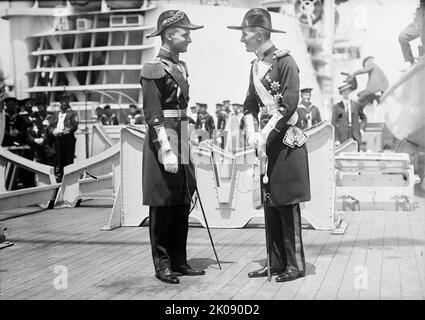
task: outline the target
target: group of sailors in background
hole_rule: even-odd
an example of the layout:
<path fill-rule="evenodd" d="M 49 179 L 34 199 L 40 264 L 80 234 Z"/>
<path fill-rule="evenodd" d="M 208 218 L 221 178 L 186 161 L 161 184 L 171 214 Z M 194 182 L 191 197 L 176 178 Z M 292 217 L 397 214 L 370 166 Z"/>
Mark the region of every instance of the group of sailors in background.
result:
<path fill-rule="evenodd" d="M 26 158 L 50 166 L 54 166 L 57 180 L 61 181 L 64 167 L 74 162 L 75 154 L 75 142 L 76 144 L 75 132 L 78 128 L 78 117 L 76 112 L 71 109 L 70 104 L 70 96 L 65 94 L 61 98 L 59 112 L 49 112 L 44 104 L 36 104 L 35 100 L 30 98 L 21 100 L 11 97 L 4 99 L 5 119 L 5 132 L 1 146 Z M 35 175 L 25 169 L 20 169 L 16 182 L 15 188 L 26 188 L 36 186 Z"/>

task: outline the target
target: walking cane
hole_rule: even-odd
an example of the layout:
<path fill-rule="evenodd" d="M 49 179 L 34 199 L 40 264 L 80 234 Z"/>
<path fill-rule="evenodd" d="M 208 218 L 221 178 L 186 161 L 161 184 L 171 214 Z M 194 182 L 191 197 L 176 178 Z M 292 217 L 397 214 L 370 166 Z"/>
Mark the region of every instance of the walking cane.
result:
<path fill-rule="evenodd" d="M 195 186 L 196 190 L 196 193 L 199 200 L 199 202 L 203 216 L 208 233 L 211 244 L 215 255 L 216 260 L 218 264 L 220 270 L 222 269 L 221 266 L 220 262 L 217 255 L 213 241 L 210 230 L 205 213 L 203 207 L 199 192 L 197 185 Z"/>
<path fill-rule="evenodd" d="M 268 233 L 267 229 L 268 223 L 266 208 L 270 205 L 269 196 L 266 185 L 268 184 L 267 168 L 268 158 L 266 154 L 265 150 L 259 150 L 258 155 L 260 159 L 260 180 L 261 200 L 263 205 L 264 213 L 265 228 L 266 244 L 266 248 L 267 256 L 266 260 L 267 266 L 267 276 L 269 283 L 271 280 L 271 250 L 270 246 Z"/>

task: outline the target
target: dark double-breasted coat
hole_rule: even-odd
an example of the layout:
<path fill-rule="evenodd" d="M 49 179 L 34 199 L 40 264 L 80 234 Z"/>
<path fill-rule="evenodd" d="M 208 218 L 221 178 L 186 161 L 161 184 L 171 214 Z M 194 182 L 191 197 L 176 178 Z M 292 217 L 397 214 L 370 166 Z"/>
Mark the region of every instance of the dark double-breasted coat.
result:
<path fill-rule="evenodd" d="M 283 143 L 283 139 L 290 126 L 286 123 L 293 115 L 297 109 L 299 97 L 299 72 L 298 67 L 295 61 L 289 53 L 279 50 L 274 45 L 264 53 L 262 60 L 268 66 L 268 70 L 265 75 L 261 80 L 261 82 L 268 92 L 277 98 L 281 96 L 279 111 L 283 116 L 276 125 L 276 129 L 271 132 L 267 140 L 266 153 L 268 157 L 268 165 L 267 172 L 269 179 L 271 206 L 281 206 L 300 203 L 310 200 L 310 188 L 308 158 L 307 150 L 305 144 L 300 147 L 296 146 L 292 148 Z M 253 61 L 251 69 L 249 87 L 246 99 L 244 103 L 244 111 L 245 115 L 251 113 L 256 119 L 260 121 L 260 128 L 263 122 L 267 122 L 268 118 L 262 119 L 258 119 L 260 108 L 264 108 L 264 104 L 256 91 L 253 79 L 252 72 L 256 65 L 258 59 Z"/>
<path fill-rule="evenodd" d="M 142 182 L 143 188 L 143 204 L 151 206 L 172 206 L 190 204 L 196 185 L 194 166 L 190 156 L 188 116 L 174 117 L 164 117 L 164 110 L 181 110 L 186 111 L 189 98 L 189 85 L 187 81 L 187 70 L 186 65 L 173 55 L 161 48 L 156 59 L 145 64 L 142 69 L 140 82 L 142 89 L 144 114 L 148 127 L 143 148 Z M 155 128 L 164 125 L 170 138 L 170 145 L 178 160 L 178 172 L 174 174 L 166 172 L 160 160 L 160 146 Z"/>

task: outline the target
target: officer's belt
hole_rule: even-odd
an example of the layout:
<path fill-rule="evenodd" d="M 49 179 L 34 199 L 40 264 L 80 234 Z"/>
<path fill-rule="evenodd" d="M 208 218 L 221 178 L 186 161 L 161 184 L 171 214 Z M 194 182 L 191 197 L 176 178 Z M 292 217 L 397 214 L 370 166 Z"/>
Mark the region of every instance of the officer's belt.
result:
<path fill-rule="evenodd" d="M 186 110 L 184 109 L 175 109 L 171 110 L 163 110 L 163 117 L 166 118 L 171 118 L 186 117 Z"/>

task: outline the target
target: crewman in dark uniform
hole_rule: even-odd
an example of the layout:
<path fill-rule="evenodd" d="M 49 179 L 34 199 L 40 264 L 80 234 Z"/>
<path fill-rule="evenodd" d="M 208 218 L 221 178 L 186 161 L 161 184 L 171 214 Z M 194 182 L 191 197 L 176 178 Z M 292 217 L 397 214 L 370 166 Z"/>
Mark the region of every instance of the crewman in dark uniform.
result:
<path fill-rule="evenodd" d="M 224 105 L 221 103 L 217 103 L 216 106 L 216 110 L 215 117 L 217 125 L 217 142 L 222 149 L 224 149 L 227 138 L 227 133 L 225 130 L 227 122 L 227 114 L 223 109 Z"/>
<path fill-rule="evenodd" d="M 200 103 L 200 109 L 198 113 L 198 117 L 195 125 L 195 129 L 199 129 L 208 132 L 209 139 L 213 138 L 213 134 L 215 127 L 215 125 L 213 117 L 207 111 L 208 106 L 204 103 Z"/>
<path fill-rule="evenodd" d="M 296 63 L 288 51 L 278 50 L 273 44 L 269 37 L 272 32 L 284 32 L 272 29 L 270 13 L 263 8 L 253 8 L 246 13 L 241 26 L 230 26 L 229 28 L 243 31 L 240 41 L 244 43 L 248 52 L 255 52 L 257 58 L 252 62 L 248 92 L 244 105 L 244 115 L 247 133 L 247 141 L 249 145 L 265 151 L 267 157 L 266 174 L 262 182 L 262 188 L 266 190 L 264 203 L 266 226 L 271 254 L 271 274 L 278 275 L 276 281 L 281 282 L 294 280 L 305 275 L 305 262 L 301 232 L 301 215 L 299 202 L 310 201 L 310 190 L 308 156 L 305 144 L 307 137 L 301 129 L 295 126 L 298 116 L 296 111 L 299 97 L 299 71 Z M 267 266 L 249 273 L 248 277 L 260 277 L 267 276 L 268 270 Z"/>
<path fill-rule="evenodd" d="M 70 97 L 68 94 L 64 94 L 61 98 L 60 112 L 54 114 L 52 122 L 52 131 L 55 138 L 55 148 L 56 152 L 55 169 L 58 181 L 61 181 L 63 176 L 63 168 L 68 165 L 74 163 L 75 153 L 75 149 L 76 139 L 74 134 L 78 127 L 78 117 L 76 112 L 71 109 L 70 103 Z"/>
<path fill-rule="evenodd" d="M 142 115 L 137 109 L 137 106 L 133 104 L 129 105 L 130 113 L 127 115 L 126 122 L 127 125 L 140 125 L 144 123 Z"/>
<path fill-rule="evenodd" d="M 217 126 L 217 130 L 224 130 L 226 126 L 227 118 L 227 114 L 223 109 L 224 105 L 221 103 L 217 103 L 216 106 L 216 110 Z"/>
<path fill-rule="evenodd" d="M 14 125 L 18 132 L 16 139 L 16 141 L 20 146 L 27 147 L 29 146 L 28 133 L 29 130 L 32 126 L 32 108 L 35 104 L 35 100 L 31 98 L 27 98 L 22 100 L 18 100 L 19 104 L 19 111 L 15 118 Z M 23 168 L 19 168 L 18 180 L 22 183 L 23 188 L 35 187 L 35 174 L 32 172 Z M 20 155 L 25 158 L 30 160 L 34 160 L 34 150 L 30 148 L 19 151 Z"/>
<path fill-rule="evenodd" d="M 27 136 L 28 128 L 32 126 L 32 118 L 31 120 L 32 112 L 32 108 L 34 105 L 34 100 L 30 98 L 26 98 L 28 99 L 18 100 L 19 106 L 19 111 L 16 116 L 15 123 L 15 127 L 19 132 L 18 137 L 17 135 L 17 140 L 20 145 L 27 145 Z"/>
<path fill-rule="evenodd" d="M 188 71 L 185 63 L 179 60 L 179 53 L 186 52 L 188 44 L 191 43 L 190 30 L 203 28 L 191 23 L 185 13 L 179 10 L 168 10 L 160 14 L 157 23 L 157 30 L 147 37 L 161 36 L 162 45 L 157 58 L 144 64 L 141 73 L 141 81 L 143 101 L 143 108 L 148 127 L 143 148 L 143 164 L 142 173 L 143 195 L 143 205 L 150 205 L 149 214 L 149 225 L 151 245 L 156 278 L 164 282 L 174 284 L 179 283 L 178 275 L 198 276 L 206 273 L 202 270 L 197 270 L 188 265 L 187 261 L 186 248 L 188 229 L 188 219 L 192 202 L 192 198 L 196 185 L 194 166 L 190 158 L 188 123 L 186 111 L 189 99 Z M 166 136 L 170 134 L 170 142 Z"/>
<path fill-rule="evenodd" d="M 16 139 L 18 132 L 14 124 L 18 110 L 18 100 L 13 97 L 8 97 L 4 99 L 5 124 L 3 142 L 2 140 L 1 146 L 5 147 L 12 146 L 15 144 L 17 144 Z"/>
<path fill-rule="evenodd" d="M 306 129 L 315 125 L 321 122 L 321 118 L 319 109 L 311 103 L 311 94 L 312 88 L 304 88 L 300 90 L 301 100 L 300 104 L 298 106 L 297 111 L 299 119 L 298 120 L 297 126 L 303 129 Z"/>
<path fill-rule="evenodd" d="M 111 109 L 110 105 L 105 105 L 105 107 L 103 109 L 104 112 L 101 117 L 101 121 L 103 125 L 117 125 L 119 124 L 117 116 L 111 111 Z"/>
<path fill-rule="evenodd" d="M 46 110 L 46 119 L 41 115 L 37 106 L 33 106 L 32 109 L 32 125 L 28 129 L 27 136 L 28 136 L 27 140 L 29 145 L 34 152 L 35 160 L 40 163 L 52 166 L 54 166 L 54 159 L 55 155 L 54 144 L 54 138 L 49 121 L 48 116 Z"/>

